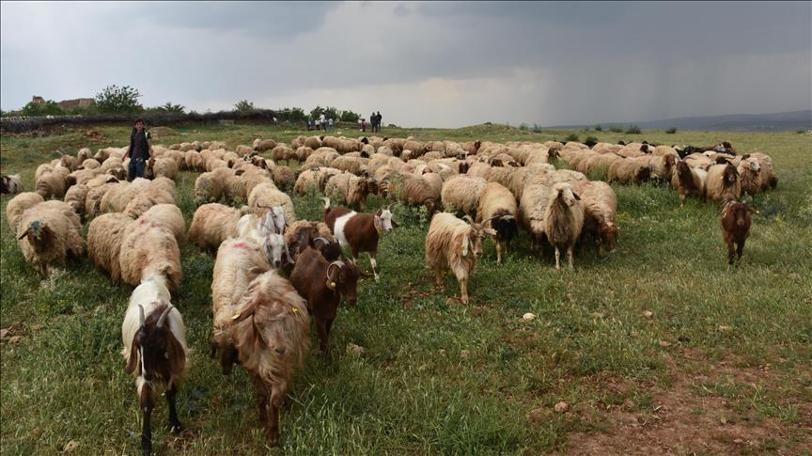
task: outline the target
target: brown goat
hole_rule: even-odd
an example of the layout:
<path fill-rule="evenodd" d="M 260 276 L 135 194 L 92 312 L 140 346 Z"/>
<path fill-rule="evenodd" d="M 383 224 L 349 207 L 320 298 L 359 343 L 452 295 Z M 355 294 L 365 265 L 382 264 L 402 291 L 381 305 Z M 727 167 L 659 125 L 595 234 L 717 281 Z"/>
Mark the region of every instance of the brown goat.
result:
<path fill-rule="evenodd" d="M 746 239 L 749 235 L 752 220 L 750 214 L 758 212 L 743 202 L 732 200 L 725 203 L 721 213 L 721 224 L 723 233 L 723 237 L 728 249 L 728 264 L 733 264 L 741 260 Z"/>
<path fill-rule="evenodd" d="M 354 264 L 340 260 L 329 262 L 314 248 L 308 247 L 299 256 L 290 277 L 290 281 L 299 294 L 306 299 L 308 308 L 315 321 L 320 341 L 320 348 L 323 354 L 327 354 L 329 349 L 328 344 L 329 334 L 336 315 L 340 299 L 343 294 L 349 305 L 355 305 L 357 298 L 357 283 L 360 276 L 358 269 Z"/>

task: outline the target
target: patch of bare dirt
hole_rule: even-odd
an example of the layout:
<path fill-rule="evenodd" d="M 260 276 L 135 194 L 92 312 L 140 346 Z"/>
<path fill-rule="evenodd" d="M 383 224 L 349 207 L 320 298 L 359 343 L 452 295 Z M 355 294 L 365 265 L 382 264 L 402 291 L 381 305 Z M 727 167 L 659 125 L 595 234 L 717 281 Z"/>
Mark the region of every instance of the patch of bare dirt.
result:
<path fill-rule="evenodd" d="M 752 413 L 736 411 L 728 399 L 714 394 L 702 385 L 720 379 L 733 379 L 739 384 L 772 384 L 769 366 L 750 368 L 737 367 L 735 362 L 720 362 L 704 369 L 690 369 L 694 361 L 703 361 L 698 353 L 686 351 L 677 358 L 668 360 L 670 374 L 673 380 L 669 387 L 651 386 L 642 390 L 651 395 L 651 403 L 642 410 L 629 399 L 620 406 L 607 406 L 605 410 L 574 408 L 572 413 L 580 415 L 583 421 L 592 422 L 597 419 L 609 426 L 602 432 L 576 432 L 570 434 L 564 454 L 583 455 L 760 454 L 771 448 L 777 454 L 796 454 L 812 450 L 812 406 L 800 399 L 799 411 L 800 429 L 770 417 L 762 418 Z M 607 384 L 608 391 L 625 394 L 632 386 L 619 380 Z M 802 436 L 798 443 L 798 433 Z"/>

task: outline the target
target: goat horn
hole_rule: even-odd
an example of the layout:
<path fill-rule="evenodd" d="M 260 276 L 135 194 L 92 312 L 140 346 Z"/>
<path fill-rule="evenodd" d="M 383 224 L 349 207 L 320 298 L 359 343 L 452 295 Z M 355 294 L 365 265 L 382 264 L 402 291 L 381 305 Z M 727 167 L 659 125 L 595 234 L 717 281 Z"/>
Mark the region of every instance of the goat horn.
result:
<path fill-rule="evenodd" d="M 145 324 L 145 315 L 143 306 L 139 304 L 139 318 L 140 326 L 144 326 Z"/>
<path fill-rule="evenodd" d="M 167 307 L 163 312 L 160 317 L 157 323 L 157 328 L 162 328 L 169 313 L 173 308 L 171 304 L 167 306 Z"/>
<path fill-rule="evenodd" d="M 464 220 L 469 224 L 473 224 L 474 222 L 474 221 L 469 215 L 465 215 L 464 217 L 463 215 L 463 220 Z"/>

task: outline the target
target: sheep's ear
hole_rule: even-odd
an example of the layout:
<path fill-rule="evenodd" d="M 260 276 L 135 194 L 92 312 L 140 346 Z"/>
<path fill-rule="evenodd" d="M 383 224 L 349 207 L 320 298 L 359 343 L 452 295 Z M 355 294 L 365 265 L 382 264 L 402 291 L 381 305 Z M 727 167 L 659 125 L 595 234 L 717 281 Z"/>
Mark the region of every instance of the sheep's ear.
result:
<path fill-rule="evenodd" d="M 467 257 L 468 254 L 469 240 L 467 236 L 464 236 L 462 240 L 462 257 Z"/>
<path fill-rule="evenodd" d="M 19 235 L 17 239 L 20 240 L 21 240 L 28 235 L 29 231 L 28 229 L 23 232 L 23 233 Z"/>
<path fill-rule="evenodd" d="M 131 346 L 127 363 L 125 367 L 125 371 L 130 374 L 134 373 L 138 363 L 138 345 L 136 339 L 138 336 L 137 332 L 133 340 Z"/>
<path fill-rule="evenodd" d="M 574 196 L 576 200 L 581 200 L 580 196 L 577 193 L 573 192 L 573 196 Z"/>
<path fill-rule="evenodd" d="M 255 277 L 264 273 L 268 271 L 268 270 L 269 269 L 261 267 L 255 266 L 249 270 L 249 274 L 250 274 Z"/>

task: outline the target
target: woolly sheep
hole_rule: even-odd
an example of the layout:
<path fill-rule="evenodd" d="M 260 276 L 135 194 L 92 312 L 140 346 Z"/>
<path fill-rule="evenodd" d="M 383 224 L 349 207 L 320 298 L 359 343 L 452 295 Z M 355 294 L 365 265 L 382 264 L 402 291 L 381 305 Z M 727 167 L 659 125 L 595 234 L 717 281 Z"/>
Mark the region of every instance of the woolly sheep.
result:
<path fill-rule="evenodd" d="M 341 173 L 331 177 L 326 181 L 324 194 L 330 198 L 357 209 L 365 202 L 368 191 L 368 184 L 366 178 L 361 178 L 349 173 Z"/>
<path fill-rule="evenodd" d="M 22 218 L 22 214 L 28 209 L 35 206 L 40 203 L 44 202 L 43 196 L 35 192 L 23 192 L 12 198 L 6 205 L 6 221 L 12 233 L 17 233 L 19 224 Z"/>
<path fill-rule="evenodd" d="M 285 213 L 285 218 L 288 223 L 291 223 L 297 219 L 293 203 L 290 197 L 276 188 L 271 184 L 264 183 L 255 187 L 248 196 L 248 203 L 251 213 L 258 215 L 264 215 L 269 208 L 276 206 L 283 206 Z"/>
<path fill-rule="evenodd" d="M 272 139 L 267 139 L 263 140 L 259 138 L 256 138 L 253 143 L 253 150 L 257 152 L 264 152 L 272 149 L 277 146 L 277 142 Z"/>
<path fill-rule="evenodd" d="M 50 169 L 42 171 L 35 180 L 35 186 L 36 192 L 40 194 L 44 199 L 55 198 L 63 198 L 66 188 L 66 184 L 65 180 L 70 171 L 67 167 L 57 166 Z"/>
<path fill-rule="evenodd" d="M 584 210 L 584 218 L 583 233 L 590 233 L 597 243 L 599 253 L 610 252 L 614 249 L 618 233 L 618 228 L 616 224 L 617 198 L 613 188 L 603 181 L 583 181 L 578 183 L 573 187 L 580 197 Z"/>
<path fill-rule="evenodd" d="M 705 189 L 705 193 L 706 197 L 712 200 L 722 202 L 730 200 L 738 200 L 741 194 L 741 185 L 738 174 L 735 167 L 731 163 L 714 165 L 708 168 Z"/>
<path fill-rule="evenodd" d="M 560 269 L 560 252 L 566 248 L 568 261 L 570 268 L 574 268 L 573 255 L 574 244 L 580 236 L 584 220 L 584 210 L 578 195 L 572 191 L 572 186 L 568 183 L 557 183 L 552 188 L 552 193 L 544 214 L 544 231 L 548 241 L 555 249 L 556 269 Z"/>
<path fill-rule="evenodd" d="M 49 201 L 40 203 L 24 211 L 17 226 L 16 237 L 20 248 L 26 261 L 37 269 L 44 278 L 53 266 L 64 265 L 68 257 L 78 257 L 84 253 L 84 242 L 81 236 L 81 227 L 79 218 L 68 205 L 60 201 Z"/>
<path fill-rule="evenodd" d="M 494 238 L 496 243 L 497 263 L 501 265 L 503 246 L 505 250 L 509 249 L 511 240 L 518 234 L 517 223 L 517 215 L 518 209 L 514 195 L 504 186 L 496 182 L 488 182 L 484 188 L 480 196 L 477 210 L 476 221 L 486 228 L 492 228 L 495 232 Z"/>
<path fill-rule="evenodd" d="M 143 213 L 140 218 L 161 226 L 165 228 L 171 232 L 179 243 L 184 240 L 186 232 L 186 227 L 182 212 L 175 204 L 156 204 Z"/>
<path fill-rule="evenodd" d="M 127 204 L 122 212 L 133 217 L 138 217 L 145 213 L 148 209 L 157 204 L 175 204 L 175 192 L 174 183 L 170 180 L 164 177 L 160 177 L 150 181 L 137 193 L 133 197 Z"/>
<path fill-rule="evenodd" d="M 676 189 L 679 195 L 680 207 L 683 207 L 687 196 L 692 195 L 705 198 L 705 190 L 707 173 L 704 169 L 691 167 L 685 160 L 678 160 L 675 165 L 671 180 L 672 187 Z"/>
<path fill-rule="evenodd" d="M 441 192 L 441 200 L 445 210 L 451 212 L 458 211 L 471 216 L 475 216 L 480 194 L 488 182 L 483 178 L 460 175 L 451 178 L 444 183 Z"/>
<path fill-rule="evenodd" d="M 134 286 L 138 285 L 144 278 L 154 274 L 160 274 L 166 277 L 170 290 L 177 290 L 182 278 L 182 273 L 178 243 L 172 231 L 161 224 L 150 221 L 143 216 L 128 226 L 121 243 L 119 258 L 119 264 L 122 281 Z"/>
<path fill-rule="evenodd" d="M 16 194 L 22 191 L 23 189 L 21 178 L 19 174 L 4 176 L 0 177 L 0 193 Z"/>
<path fill-rule="evenodd" d="M 550 186 L 538 183 L 525 186 L 519 204 L 519 211 L 523 225 L 531 234 L 531 245 L 535 247 L 540 245 L 541 241 L 546 238 L 544 218 L 546 209 L 552 196 L 552 191 Z"/>
<path fill-rule="evenodd" d="M 615 161 L 609 166 L 607 176 L 609 182 L 619 182 L 624 184 L 628 184 L 632 183 L 639 184 L 650 179 L 651 175 L 651 169 L 648 162 L 648 157 L 642 156 L 630 158 Z"/>
<path fill-rule="evenodd" d="M 226 180 L 234 174 L 232 170 L 220 168 L 214 171 L 202 173 L 196 178 L 194 188 L 195 201 L 198 205 L 209 202 L 216 202 L 222 199 L 225 193 Z"/>
<path fill-rule="evenodd" d="M 241 217 L 247 212 L 247 205 L 242 209 L 236 209 L 217 203 L 210 203 L 199 206 L 193 216 L 188 232 L 188 239 L 202 249 L 211 250 L 216 250 L 225 239 L 237 236 L 237 226 Z"/>

